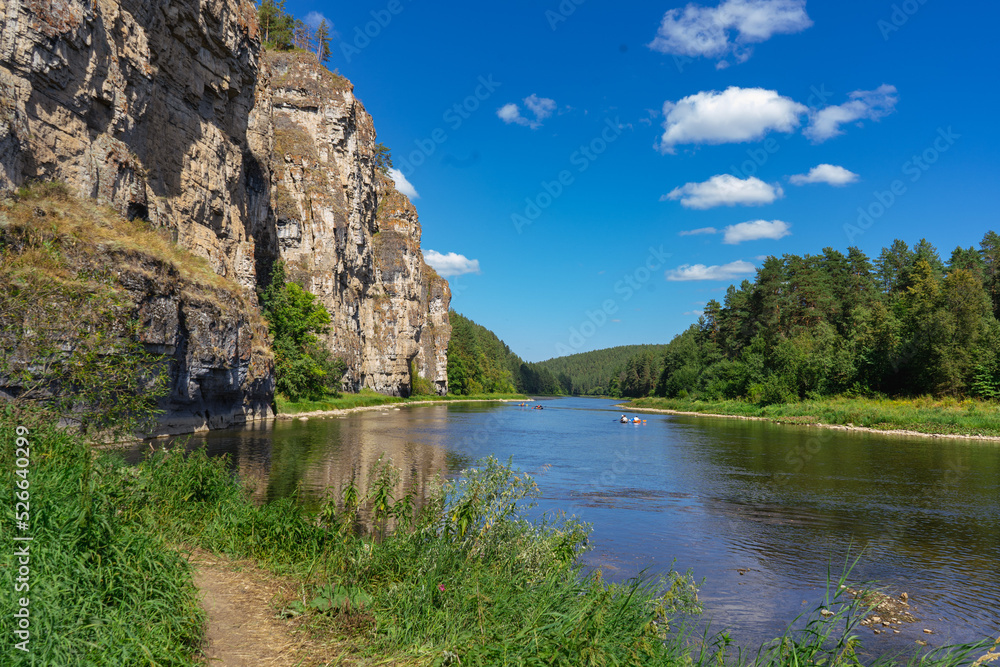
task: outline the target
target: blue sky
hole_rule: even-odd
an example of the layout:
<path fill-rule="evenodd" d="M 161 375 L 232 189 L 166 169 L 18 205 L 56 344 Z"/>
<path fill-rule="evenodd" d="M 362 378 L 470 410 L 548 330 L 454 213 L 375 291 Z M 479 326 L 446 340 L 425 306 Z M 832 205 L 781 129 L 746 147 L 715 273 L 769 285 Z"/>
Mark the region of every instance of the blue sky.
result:
<path fill-rule="evenodd" d="M 712 0 L 696 3 L 571 0 L 540 2 L 471 3 L 388 0 L 343 4 L 288 1 L 287 9 L 300 18 L 316 11 L 334 25 L 333 56 L 327 64 L 352 80 L 396 166 L 416 191 L 425 253 L 449 275 L 455 309 L 494 331 L 527 361 L 624 344 L 666 342 L 696 321 L 702 305 L 752 273 L 766 255 L 814 253 L 856 245 L 873 257 L 896 237 L 912 243 L 926 236 L 946 259 L 955 245 L 977 245 L 987 230 L 1000 230 L 1000 133 L 997 128 L 998 50 L 993 32 L 1000 16 L 995 3 L 933 0 L 882 1 Z"/>

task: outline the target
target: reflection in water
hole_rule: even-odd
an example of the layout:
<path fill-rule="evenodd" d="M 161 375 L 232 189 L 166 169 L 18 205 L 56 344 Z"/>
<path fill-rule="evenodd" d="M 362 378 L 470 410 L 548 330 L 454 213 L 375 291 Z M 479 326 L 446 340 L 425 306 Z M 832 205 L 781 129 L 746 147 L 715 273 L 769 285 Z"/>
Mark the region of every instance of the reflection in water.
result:
<path fill-rule="evenodd" d="M 544 494 L 540 509 L 566 511 L 594 524 L 593 550 L 585 556 L 585 565 L 601 568 L 612 579 L 666 571 L 672 564 L 706 579 L 701 595 L 716 628 L 733 628 L 735 638 L 748 644 L 780 634 L 786 622 L 821 599 L 828 571 L 836 577 L 848 559 L 861 556 L 851 581 L 875 580 L 892 593 L 907 591 L 919 623 L 896 635 L 869 637 L 864 650 L 876 654 L 913 648 L 915 638 L 938 644 L 979 639 L 1000 631 L 1000 448 L 991 443 L 890 437 L 745 421 L 653 415 L 641 426 L 618 424 L 611 402 L 582 399 L 547 400 L 545 411 L 509 405 L 440 405 L 358 413 L 340 418 L 282 422 L 200 437 L 213 454 L 228 452 L 243 475 L 259 479 L 258 499 L 273 499 L 295 493 L 311 504 L 352 479 L 363 489 L 380 456 L 386 455 L 402 473 L 395 497 L 411 490 L 420 501 L 437 474 L 453 474 L 475 458 L 489 454 L 534 474 Z"/>

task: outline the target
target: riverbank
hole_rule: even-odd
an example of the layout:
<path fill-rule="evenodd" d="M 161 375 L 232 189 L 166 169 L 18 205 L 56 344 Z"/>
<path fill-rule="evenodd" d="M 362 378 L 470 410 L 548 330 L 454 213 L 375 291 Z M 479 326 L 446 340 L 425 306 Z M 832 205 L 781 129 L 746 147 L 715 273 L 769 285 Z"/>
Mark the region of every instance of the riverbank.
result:
<path fill-rule="evenodd" d="M 838 397 L 764 406 L 736 400 L 709 401 L 647 397 L 620 404 L 621 409 L 655 413 L 766 421 L 777 423 L 904 436 L 984 440 L 1000 442 L 1000 404 L 987 401 L 924 397 L 903 399 Z"/>
<path fill-rule="evenodd" d="M 40 628 L 29 655 L 9 654 L 12 664 L 118 664 L 203 665 L 206 658 L 229 660 L 293 655 L 297 663 L 320 664 L 496 665 L 513 664 L 616 664 L 706 667 L 726 661 L 746 665 L 722 638 L 685 634 L 686 622 L 699 622 L 697 592 L 690 577 L 669 571 L 665 578 L 612 584 L 580 570 L 576 561 L 588 539 L 589 527 L 569 519 L 526 520 L 520 509 L 539 493 L 530 477 L 489 459 L 456 480 L 428 487 L 420 496 L 392 497 L 400 471 L 381 464 L 372 470 L 367 494 L 351 485 L 333 491 L 318 512 L 306 510 L 294 497 L 257 505 L 224 458 L 209 458 L 205 452 L 157 451 L 137 466 L 127 466 L 121 456 L 99 451 L 46 419 L 24 424 L 31 457 L 31 628 Z M 858 666 L 842 652 L 841 632 L 861 617 L 856 599 L 835 598 L 838 581 L 801 628 L 759 648 L 766 665 L 821 664 Z M 0 521 L 0 586 L 13 591 L 15 536 L 12 514 Z M 921 664 L 934 667 L 966 666 L 986 650 L 986 644 L 958 647 L 965 660 L 936 654 Z M 7 473 L 0 489 L 0 504 L 13 507 L 17 476 Z M 16 470 L 14 447 L 0 448 L 0 469 Z M 0 415 L 0 442 L 15 442 L 18 431 Z M 10 635 L 14 629 L 10 615 L 0 618 L 0 632 Z"/>
<path fill-rule="evenodd" d="M 437 395 L 420 395 L 406 398 L 384 395 L 369 391 L 363 391 L 357 394 L 343 394 L 336 398 L 330 398 L 318 401 L 307 401 L 291 402 L 276 396 L 277 413 L 275 419 L 307 418 L 344 415 L 353 412 L 382 409 L 388 406 L 419 405 L 441 403 L 484 402 L 508 402 L 533 400 L 526 396 L 518 394 Z"/>

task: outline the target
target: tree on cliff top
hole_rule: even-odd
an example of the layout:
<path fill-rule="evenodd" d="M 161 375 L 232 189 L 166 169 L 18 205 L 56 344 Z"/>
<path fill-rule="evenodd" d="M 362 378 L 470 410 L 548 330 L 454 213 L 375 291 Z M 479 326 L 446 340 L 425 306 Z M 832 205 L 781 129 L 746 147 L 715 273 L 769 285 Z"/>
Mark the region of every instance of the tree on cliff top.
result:
<path fill-rule="evenodd" d="M 320 63 L 324 63 L 328 61 L 331 55 L 330 42 L 330 30 L 324 18 L 320 23 L 316 30 L 314 37 L 316 48 L 316 54 Z"/>
<path fill-rule="evenodd" d="M 295 25 L 295 19 L 285 11 L 285 0 L 262 0 L 258 8 L 258 20 L 264 35 L 264 44 L 279 49 L 287 49 L 293 46 L 293 33 Z"/>
<path fill-rule="evenodd" d="M 336 393 L 347 367 L 344 361 L 334 357 L 316 335 L 328 332 L 331 318 L 325 307 L 316 301 L 316 297 L 294 282 L 286 282 L 285 266 L 280 262 L 274 266 L 270 283 L 260 295 L 261 309 L 269 323 L 275 356 L 276 390 L 293 401 L 303 399 L 318 400 L 328 392 Z"/>

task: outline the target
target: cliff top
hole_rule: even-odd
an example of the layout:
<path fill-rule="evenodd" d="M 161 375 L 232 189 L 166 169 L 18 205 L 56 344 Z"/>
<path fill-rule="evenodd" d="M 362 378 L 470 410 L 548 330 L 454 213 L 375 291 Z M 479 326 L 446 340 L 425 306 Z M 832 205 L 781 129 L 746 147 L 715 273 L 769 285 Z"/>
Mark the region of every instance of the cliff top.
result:
<path fill-rule="evenodd" d="M 267 50 L 262 56 L 272 75 L 271 87 L 274 92 L 274 104 L 280 105 L 286 102 L 285 97 L 289 94 L 297 95 L 293 106 L 303 106 L 303 97 L 314 102 L 317 108 L 322 100 L 338 97 L 343 93 L 353 93 L 354 87 L 349 80 L 319 64 L 315 54 L 303 51 L 281 51 Z"/>

